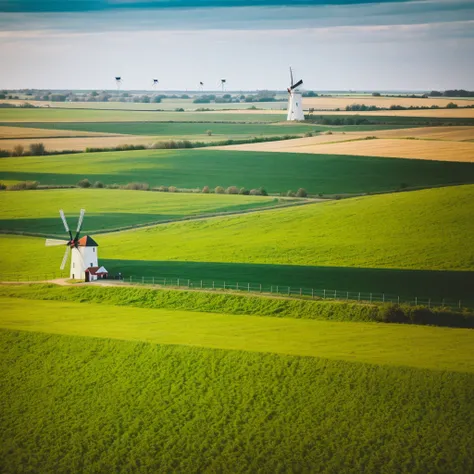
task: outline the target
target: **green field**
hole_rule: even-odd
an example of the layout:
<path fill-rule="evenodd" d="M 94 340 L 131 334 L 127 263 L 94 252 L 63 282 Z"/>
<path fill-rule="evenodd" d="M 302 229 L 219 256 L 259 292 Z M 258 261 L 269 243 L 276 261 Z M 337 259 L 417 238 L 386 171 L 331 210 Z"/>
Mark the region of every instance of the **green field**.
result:
<path fill-rule="evenodd" d="M 279 264 L 432 270 L 474 270 L 474 197 L 474 186 L 470 185 L 349 199 L 249 215 L 173 224 L 100 236 L 103 247 L 101 258 L 117 258 L 135 260 L 186 260 L 193 261 Z M 149 248 L 154 248 L 151 259 Z"/>
<path fill-rule="evenodd" d="M 421 473 L 464 473 L 473 471 L 473 393 L 474 384 L 471 331 L 465 330 L 341 323 L 144 310 L 66 303 L 40 302 L 35 309 L 20 300 L 2 300 L 3 309 L 8 308 L 7 325 L 18 329 L 0 331 L 0 377 L 9 383 L 1 386 L 0 408 L 0 467 L 3 472 L 33 471 L 78 472 L 131 471 L 138 472 L 228 472 Z M 275 346 L 278 351 L 318 353 L 322 358 L 263 353 Z M 106 334 L 105 338 L 52 334 L 48 332 Z M 168 339 L 188 346 L 158 345 L 153 341 Z M 358 358 L 374 361 L 377 365 L 355 362 Z M 245 346 L 246 352 L 227 349 Z M 195 343 L 206 347 L 188 347 Z"/>
<path fill-rule="evenodd" d="M 245 187 L 249 189 L 263 186 L 269 192 L 283 192 L 305 188 L 309 193 L 318 194 L 358 193 L 396 190 L 401 186 L 429 186 L 459 183 L 474 183 L 474 164 L 450 162 L 381 158 L 341 155 L 329 155 L 227 151 L 207 149 L 189 150 L 144 150 L 120 152 L 90 153 L 42 157 L 4 158 L 0 160 L 0 180 L 36 180 L 43 184 L 74 184 L 86 177 L 92 182 L 101 181 L 106 184 L 138 182 L 146 182 L 152 186 L 171 185 L 183 188 L 230 186 Z M 72 166 L 71 162 L 76 163 L 81 166 Z"/>
<path fill-rule="evenodd" d="M 61 207 L 68 218 L 71 228 L 75 228 L 80 208 L 85 208 L 87 213 L 82 232 L 97 233 L 101 231 L 176 219 L 212 213 L 234 212 L 274 205 L 284 201 L 276 198 L 253 196 L 243 196 L 233 195 L 148 192 L 128 190 L 86 189 L 53 189 L 49 190 L 0 193 L 0 205 L 2 209 L 0 224 L 0 230 L 8 231 L 63 235 L 65 234 L 58 211 Z"/>

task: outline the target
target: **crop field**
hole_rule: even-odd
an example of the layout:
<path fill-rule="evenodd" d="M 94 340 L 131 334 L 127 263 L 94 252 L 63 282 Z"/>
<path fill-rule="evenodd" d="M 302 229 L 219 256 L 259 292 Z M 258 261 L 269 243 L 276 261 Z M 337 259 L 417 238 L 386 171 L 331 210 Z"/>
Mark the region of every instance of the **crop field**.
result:
<path fill-rule="evenodd" d="M 280 193 L 303 188 L 312 194 L 338 194 L 375 192 L 396 190 L 402 186 L 433 186 L 474 182 L 474 168 L 471 163 L 454 163 L 431 161 L 393 159 L 344 155 L 322 155 L 294 153 L 277 153 L 226 151 L 209 149 L 189 150 L 140 150 L 136 151 L 75 154 L 72 159 L 81 167 L 71 167 L 71 155 L 62 155 L 43 157 L 3 158 L 0 162 L 0 180 L 38 181 L 44 185 L 74 185 L 85 177 L 91 182 L 100 181 L 107 185 L 117 183 L 145 182 L 152 186 L 170 185 L 182 188 L 222 187 L 235 186 L 249 189 L 263 187 L 270 193 Z"/>
<path fill-rule="evenodd" d="M 0 229 L 19 232 L 30 232 L 54 235 L 63 235 L 64 231 L 58 212 L 58 203 L 72 221 L 77 219 L 79 210 L 77 203 L 87 210 L 87 220 L 83 231 L 96 233 L 101 231 L 201 215 L 203 214 L 233 212 L 271 206 L 285 201 L 283 199 L 259 196 L 249 196 L 204 194 L 149 192 L 129 190 L 97 189 L 71 189 L 49 190 L 0 193 L 0 203 L 2 210 L 0 222 Z"/>
<path fill-rule="evenodd" d="M 34 470 L 40 464 L 44 471 L 105 471 L 112 467 L 118 471 L 243 472 L 288 472 L 293 471 L 338 473 L 379 472 L 386 468 L 398 472 L 470 472 L 473 468 L 473 386 L 472 331 L 425 327 L 313 321 L 155 310 L 64 302 L 37 301 L 35 307 L 20 299 L 2 298 L 1 326 L 11 328 L 0 332 L 0 374 L 3 381 L 0 416 L 0 466 L 3 472 Z M 286 355 L 303 351 L 321 357 Z M 165 340 L 174 341 L 172 346 L 156 342 Z"/>
<path fill-rule="evenodd" d="M 367 133 L 327 135 L 283 141 L 224 146 L 218 148 L 222 150 L 233 150 L 237 151 L 305 153 L 343 155 L 354 155 L 414 159 L 459 162 L 474 162 L 474 142 L 464 141 L 455 141 L 428 139 L 381 138 L 384 132 L 380 132 L 381 136 L 376 139 L 367 140 Z M 376 137 L 378 132 L 374 132 L 370 137 Z"/>
<path fill-rule="evenodd" d="M 220 121 L 230 122 L 234 121 L 251 122 L 278 122 L 286 119 L 285 113 L 270 114 L 257 111 L 239 111 L 234 114 L 231 112 L 223 116 L 221 111 L 213 112 L 191 112 L 187 113 L 166 111 L 138 111 L 116 110 L 84 109 L 54 108 L 0 108 L 0 123 L 5 122 L 50 122 L 54 123 L 63 122 L 162 122 L 175 121 L 180 122 L 205 121 L 207 122 Z"/>
<path fill-rule="evenodd" d="M 40 128 L 32 128 L 13 126 L 0 126 L 0 147 L 5 149 L 4 143 L 12 139 L 29 139 L 65 137 L 67 138 L 74 137 L 86 137 L 103 136 L 103 133 L 80 131 L 60 130 Z"/>

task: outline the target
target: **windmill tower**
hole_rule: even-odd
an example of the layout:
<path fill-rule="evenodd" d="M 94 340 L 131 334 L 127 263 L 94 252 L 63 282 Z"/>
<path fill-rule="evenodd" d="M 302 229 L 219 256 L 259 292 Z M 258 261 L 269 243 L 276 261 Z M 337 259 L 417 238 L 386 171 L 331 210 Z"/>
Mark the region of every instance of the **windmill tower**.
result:
<path fill-rule="evenodd" d="M 199 83 L 199 91 L 202 92 L 203 90 L 204 83 L 201 81 Z"/>
<path fill-rule="evenodd" d="M 159 83 L 158 79 L 154 78 L 152 84 L 153 89 L 156 90 L 157 87 Z"/>
<path fill-rule="evenodd" d="M 304 121 L 304 116 L 302 104 L 302 96 L 301 92 L 296 89 L 303 84 L 303 80 L 300 80 L 296 83 L 294 83 L 292 70 L 290 66 L 290 74 L 291 84 L 288 89 L 289 97 L 288 110 L 287 121 Z"/>
<path fill-rule="evenodd" d="M 225 79 L 220 79 L 220 83 L 222 92 L 224 92 L 226 83 L 228 81 Z"/>
<path fill-rule="evenodd" d="M 120 90 L 122 82 L 122 78 L 119 76 L 115 76 L 115 80 L 118 92 Z"/>
<path fill-rule="evenodd" d="M 102 266 L 99 270 L 98 261 L 98 251 L 97 253 L 98 244 L 88 235 L 79 238 L 84 218 L 85 210 L 81 209 L 76 231 L 74 238 L 67 222 L 62 208 L 59 212 L 66 231 L 69 235 L 69 240 L 50 239 L 46 239 L 45 246 L 56 246 L 65 245 L 66 249 L 59 269 L 64 270 L 70 254 L 72 253 L 71 258 L 70 279 L 82 279 L 88 281 L 92 275 L 108 273 Z"/>

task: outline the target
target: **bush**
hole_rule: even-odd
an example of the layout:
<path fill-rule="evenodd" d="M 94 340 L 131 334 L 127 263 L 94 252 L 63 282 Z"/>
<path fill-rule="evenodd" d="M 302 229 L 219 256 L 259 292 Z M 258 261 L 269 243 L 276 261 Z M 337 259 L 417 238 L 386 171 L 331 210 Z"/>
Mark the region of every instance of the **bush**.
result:
<path fill-rule="evenodd" d="M 239 194 L 242 195 L 249 195 L 250 191 L 243 187 L 239 190 Z"/>
<path fill-rule="evenodd" d="M 446 107 L 450 109 L 452 108 L 456 108 L 459 106 L 455 103 L 452 102 L 448 103 Z"/>
<path fill-rule="evenodd" d="M 14 147 L 12 154 L 12 156 L 22 156 L 24 152 L 24 148 L 23 146 L 19 144 Z"/>
<path fill-rule="evenodd" d="M 0 182 L 0 190 L 6 190 L 7 188 L 7 186 L 5 184 Z"/>
<path fill-rule="evenodd" d="M 2 149 L 0 149 L 0 157 L 10 157 L 11 155 L 10 151 Z"/>
<path fill-rule="evenodd" d="M 260 189 L 251 189 L 249 192 L 249 194 L 255 196 L 255 195 L 257 196 L 261 195 Z"/>
<path fill-rule="evenodd" d="M 90 188 L 91 186 L 91 184 L 87 178 L 80 180 L 77 184 L 78 187 L 83 188 Z"/>
<path fill-rule="evenodd" d="M 206 132 L 208 136 L 212 136 L 212 130 L 207 130 Z"/>
<path fill-rule="evenodd" d="M 95 188 L 104 188 L 104 184 L 102 182 L 98 181 L 96 181 L 93 186 Z"/>
<path fill-rule="evenodd" d="M 239 189 L 235 186 L 229 186 L 226 190 L 226 194 L 239 194 Z"/>
<path fill-rule="evenodd" d="M 21 182 L 8 186 L 7 185 L 7 190 L 17 191 L 18 190 L 26 190 L 37 189 L 39 182 L 35 181 L 24 181 L 26 182 Z"/>
<path fill-rule="evenodd" d="M 304 137 L 313 137 L 313 133 L 311 132 L 306 132 L 304 135 Z"/>
<path fill-rule="evenodd" d="M 156 189 L 160 192 L 168 192 L 169 188 L 166 186 L 162 186 L 164 185 L 160 186 Z"/>
<path fill-rule="evenodd" d="M 121 189 L 134 190 L 139 190 L 146 191 L 150 189 L 150 188 L 149 184 L 145 183 L 134 182 L 126 184 L 125 186 L 121 186 Z"/>
<path fill-rule="evenodd" d="M 296 197 L 307 197 L 307 193 L 305 189 L 301 188 L 299 188 L 296 194 Z"/>
<path fill-rule="evenodd" d="M 225 193 L 225 189 L 221 186 L 217 186 L 214 191 L 217 194 L 223 194 Z"/>
<path fill-rule="evenodd" d="M 287 197 L 295 197 L 295 193 L 291 190 L 288 190 L 286 194 Z"/>
<path fill-rule="evenodd" d="M 169 186 L 168 188 L 168 192 L 173 193 L 179 192 L 178 191 L 178 189 L 174 186 Z"/>
<path fill-rule="evenodd" d="M 266 190 L 262 187 L 260 187 L 259 190 L 260 191 L 260 195 L 264 196 L 268 196 L 268 194 Z"/>
<path fill-rule="evenodd" d="M 393 323 L 408 323 L 408 318 L 402 308 L 397 304 L 386 304 L 380 306 L 378 314 L 377 319 L 384 322 Z"/>
<path fill-rule="evenodd" d="M 45 148 L 43 143 L 32 143 L 34 144 L 30 144 L 29 149 L 30 155 L 35 156 L 40 156 L 45 154 Z"/>
<path fill-rule="evenodd" d="M 105 186 L 109 189 L 119 189 L 120 187 L 120 185 L 116 183 L 113 184 Z"/>
<path fill-rule="evenodd" d="M 210 192 L 209 186 L 205 186 L 203 187 L 201 192 L 206 194 Z"/>

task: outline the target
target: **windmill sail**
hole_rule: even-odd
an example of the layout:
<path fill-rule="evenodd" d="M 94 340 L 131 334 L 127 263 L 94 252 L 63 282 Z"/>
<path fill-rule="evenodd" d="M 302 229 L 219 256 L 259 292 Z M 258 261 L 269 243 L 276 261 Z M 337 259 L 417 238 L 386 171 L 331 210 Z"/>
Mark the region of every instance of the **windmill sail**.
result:
<path fill-rule="evenodd" d="M 52 239 L 46 239 L 45 246 L 49 247 L 56 246 L 64 245 L 68 244 L 68 241 L 66 240 Z"/>
<path fill-rule="evenodd" d="M 71 249 L 72 248 L 68 245 L 66 248 L 63 258 L 60 268 L 60 270 L 64 270 L 65 266 L 69 256 Z"/>

